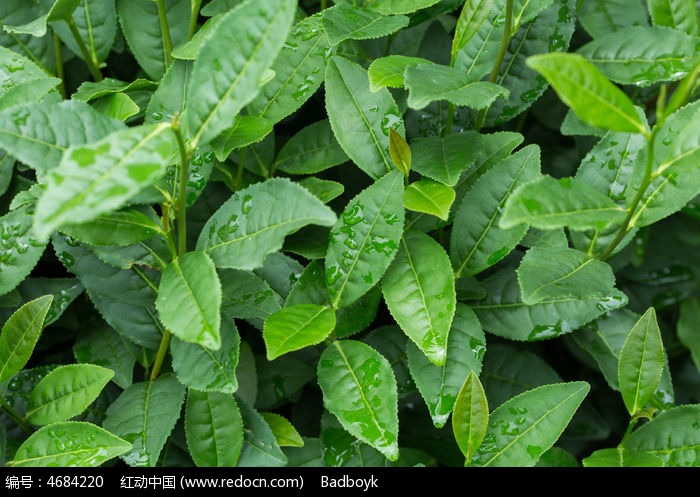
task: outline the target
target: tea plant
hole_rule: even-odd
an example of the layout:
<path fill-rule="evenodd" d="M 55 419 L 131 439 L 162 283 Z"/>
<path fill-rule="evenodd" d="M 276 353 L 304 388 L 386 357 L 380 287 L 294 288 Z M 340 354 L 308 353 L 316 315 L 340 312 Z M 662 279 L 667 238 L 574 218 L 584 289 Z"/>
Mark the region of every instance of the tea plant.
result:
<path fill-rule="evenodd" d="M 12 466 L 384 466 L 680 466 L 700 464 L 700 306 L 698 280 L 700 164 L 700 24 L 697 0 L 308 0 L 4 0 L 0 6 L 0 308 L 0 461 Z"/>

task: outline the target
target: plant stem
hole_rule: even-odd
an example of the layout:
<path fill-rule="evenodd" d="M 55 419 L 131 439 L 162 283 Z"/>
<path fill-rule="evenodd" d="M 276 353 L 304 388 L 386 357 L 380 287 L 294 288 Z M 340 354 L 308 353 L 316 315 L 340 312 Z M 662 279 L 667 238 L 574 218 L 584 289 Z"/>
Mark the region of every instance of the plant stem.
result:
<path fill-rule="evenodd" d="M 177 139 L 181 162 L 179 170 L 179 176 L 178 191 L 176 201 L 176 216 L 178 244 L 177 250 L 178 256 L 184 255 L 187 250 L 186 227 L 186 189 L 189 176 L 189 168 L 191 157 L 191 152 L 185 143 L 179 124 L 179 117 L 177 114 L 173 121 L 173 129 Z"/>
<path fill-rule="evenodd" d="M 96 62 L 82 38 L 76 24 L 72 17 L 71 17 L 64 22 L 66 22 L 79 48 L 87 66 L 93 78 L 97 82 L 98 82 L 104 79 Z"/>
<path fill-rule="evenodd" d="M 65 77 L 62 56 L 61 46 L 61 42 L 56 33 L 53 33 L 53 38 L 55 55 L 56 59 L 56 75 L 61 81 L 58 87 L 60 93 L 63 99 L 67 99 L 67 96 L 64 78 Z"/>
<path fill-rule="evenodd" d="M 326 9 L 327 5 L 327 1 L 325 0 L 320 0 L 320 10 L 322 10 Z"/>
<path fill-rule="evenodd" d="M 199 16 L 199 12 L 201 7 L 202 0 L 192 0 L 191 5 L 191 14 L 189 26 L 188 31 L 188 40 L 192 39 L 196 31 L 197 27 L 197 21 Z"/>
<path fill-rule="evenodd" d="M 173 60 L 172 54 L 173 48 L 167 15 L 165 7 L 164 0 L 156 0 L 162 38 L 166 55 L 166 65 L 172 64 Z"/>
<path fill-rule="evenodd" d="M 619 445 L 620 446 L 622 446 L 627 439 L 629 437 L 637 423 L 638 419 L 633 417 L 630 421 L 630 422 L 625 432 Z"/>
<path fill-rule="evenodd" d="M 635 196 L 629 207 L 629 211 L 626 217 L 612 242 L 608 246 L 598 258 L 603 261 L 610 257 L 615 249 L 624 238 L 630 230 L 630 226 L 634 217 L 636 210 L 652 180 L 652 174 L 654 155 L 654 144 L 657 128 L 655 127 L 652 131 L 648 139 L 648 155 L 643 179 Z"/>
<path fill-rule="evenodd" d="M 448 102 L 448 110 L 446 123 L 443 132 L 442 136 L 444 137 L 450 134 L 452 127 L 454 119 L 455 110 L 455 106 L 452 102 Z"/>
<path fill-rule="evenodd" d="M 150 381 L 154 381 L 158 376 L 161 370 L 163 363 L 168 351 L 171 338 L 172 335 L 170 331 L 165 330 L 161 339 L 159 346 L 153 365 L 151 372 L 149 377 Z"/>
<path fill-rule="evenodd" d="M 495 62 L 489 77 L 489 82 L 496 83 L 500 70 L 502 64 L 504 60 L 511 39 L 511 35 L 513 11 L 513 0 L 507 0 L 506 4 L 504 30 L 499 49 Z M 488 106 L 480 111 L 477 117 L 475 125 L 475 130 L 480 131 L 483 125 L 488 110 Z"/>
<path fill-rule="evenodd" d="M 2 395 L 0 395 L 0 409 L 18 425 L 25 433 L 29 434 L 33 433 L 34 430 L 29 423 L 12 408 L 4 399 Z"/>

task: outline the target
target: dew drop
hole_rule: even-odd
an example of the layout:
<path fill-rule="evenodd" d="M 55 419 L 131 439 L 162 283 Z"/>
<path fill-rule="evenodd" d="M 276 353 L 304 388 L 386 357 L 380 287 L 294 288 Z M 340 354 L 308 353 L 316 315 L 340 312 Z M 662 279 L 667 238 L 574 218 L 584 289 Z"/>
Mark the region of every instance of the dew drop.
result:
<path fill-rule="evenodd" d="M 70 254 L 67 252 L 63 251 L 57 256 L 60 262 L 66 267 L 70 267 L 74 265 L 75 261 L 74 257 Z"/>

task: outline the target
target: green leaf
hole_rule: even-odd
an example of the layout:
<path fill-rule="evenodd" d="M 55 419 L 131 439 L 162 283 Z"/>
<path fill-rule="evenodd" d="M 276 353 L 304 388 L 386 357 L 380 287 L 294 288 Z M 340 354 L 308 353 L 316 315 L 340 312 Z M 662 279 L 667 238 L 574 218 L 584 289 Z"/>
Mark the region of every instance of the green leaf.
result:
<path fill-rule="evenodd" d="M 43 37 L 46 33 L 48 23 L 62 20 L 66 21 L 72 18 L 74 12 L 81 2 L 81 0 L 56 0 L 53 2 L 45 3 L 39 7 L 46 11 L 45 6 L 52 5 L 48 9 L 47 13 L 23 25 L 18 26 L 4 25 L 3 29 L 9 33 L 28 34 L 37 37 Z"/>
<path fill-rule="evenodd" d="M 117 14 L 114 0 L 82 0 L 74 11 L 72 16 L 81 38 L 85 41 L 92 59 L 97 63 L 104 62 L 110 53 L 114 44 L 118 27 Z M 52 27 L 63 43 L 77 56 L 82 59 L 83 55 L 71 31 L 66 23 L 53 23 Z"/>
<path fill-rule="evenodd" d="M 625 131 L 639 133 L 648 136 L 647 124 L 641 120 L 628 96 L 611 82 L 591 63 L 584 59 L 581 55 L 569 53 L 549 53 L 530 57 L 526 60 L 528 66 L 541 74 L 552 86 L 562 101 L 574 111 L 581 120 L 593 126 L 618 131 Z"/>
<path fill-rule="evenodd" d="M 139 345 L 156 350 L 161 340 L 160 325 L 156 316 L 155 301 L 160 272 L 151 269 L 139 270 L 133 269 L 126 271 L 115 268 L 101 261 L 92 253 L 85 248 L 79 246 L 73 241 L 69 242 L 61 236 L 55 235 L 52 239 L 53 247 L 58 259 L 67 269 L 81 280 L 92 303 L 108 324 L 128 339 Z"/>
<path fill-rule="evenodd" d="M 336 222 L 336 214 L 318 199 L 302 187 L 284 178 L 274 178 L 261 183 L 257 183 L 237 192 L 212 215 L 203 227 L 197 243 L 197 249 L 206 251 L 218 267 L 224 267 L 251 270 L 262 266 L 266 256 L 279 250 L 282 246 L 285 236 L 309 224 L 329 226 Z M 274 210 L 268 207 L 275 205 Z"/>
<path fill-rule="evenodd" d="M 270 412 L 265 412 L 261 413 L 261 416 L 270 427 L 274 434 L 278 444 L 281 447 L 304 447 L 304 441 L 292 424 L 284 417 L 278 414 Z"/>
<path fill-rule="evenodd" d="M 467 192 L 456 213 L 450 241 L 450 256 L 457 277 L 474 275 L 495 264 L 509 253 L 520 242 L 527 232 L 527 226 L 511 226 L 506 229 L 498 229 L 499 222 L 502 217 L 503 204 L 517 187 L 537 178 L 540 173 L 540 152 L 538 146 L 528 146 L 495 165 L 480 177 Z"/>
<path fill-rule="evenodd" d="M 186 99 L 186 93 L 191 81 L 192 71 L 192 63 L 188 61 L 175 60 L 169 67 L 161 79 L 157 89 L 153 93 L 145 110 L 144 123 L 151 124 L 162 122 L 171 122 L 176 114 L 181 114 L 184 110 Z"/>
<path fill-rule="evenodd" d="M 234 121 L 234 125 L 225 131 L 220 135 L 211 143 L 212 149 L 220 161 L 224 162 L 231 152 L 237 149 L 259 142 L 272 132 L 273 128 L 273 122 L 266 118 L 258 116 L 238 115 Z"/>
<path fill-rule="evenodd" d="M 265 323 L 263 333 L 267 354 L 267 359 L 271 361 L 286 353 L 320 343 L 332 332 L 335 327 L 336 322 L 334 310 L 321 305 L 308 304 L 285 307 L 268 317 Z"/>
<path fill-rule="evenodd" d="M 413 13 L 419 10 L 424 9 L 438 3 L 440 0 L 375 0 L 364 3 L 368 4 L 366 8 L 384 15 L 399 14 L 408 14 Z"/>
<path fill-rule="evenodd" d="M 487 431 L 489 418 L 489 410 L 486 395 L 477 375 L 471 370 L 459 392 L 455 403 L 452 424 L 454 436 L 465 458 L 465 465 L 469 465 L 475 453 L 479 448 Z"/>
<path fill-rule="evenodd" d="M 200 391 L 214 391 L 231 394 L 237 391 L 238 385 L 236 370 L 239 360 L 240 338 L 233 319 L 224 319 L 221 324 L 221 347 L 217 350 L 212 350 L 197 344 L 182 341 L 176 337 L 172 338 L 170 346 L 173 370 L 182 384 Z"/>
<path fill-rule="evenodd" d="M 4 324 L 0 333 L 0 382 L 13 376 L 23 368 L 31 356 L 43 328 L 44 321 L 53 299 L 53 295 L 47 295 L 26 303 L 19 308 Z"/>
<path fill-rule="evenodd" d="M 323 464 L 327 467 L 380 467 L 386 465 L 386 458 L 378 451 L 369 445 L 361 442 L 346 431 L 342 427 L 330 414 L 324 412 L 321 421 L 321 449 Z"/>
<path fill-rule="evenodd" d="M 403 184 L 403 175 L 398 171 L 394 171 L 375 182 L 350 200 L 336 224 L 332 228 L 325 263 L 327 285 L 332 304 L 335 309 L 345 307 L 356 301 L 378 283 L 396 255 L 403 231 L 404 213 L 402 206 Z"/>
<path fill-rule="evenodd" d="M 367 71 L 357 64 L 339 56 L 333 56 L 327 64 L 325 79 L 325 102 L 330 124 L 336 139 L 345 152 L 355 164 L 372 178 L 377 179 L 394 169 L 389 150 L 389 129 L 392 128 L 400 134 L 405 134 L 402 117 L 397 105 L 388 89 L 384 88 L 374 92 L 370 91 Z"/>
<path fill-rule="evenodd" d="M 571 452 L 556 446 L 554 446 L 543 454 L 536 465 L 536 467 L 580 467 L 578 459 Z"/>
<path fill-rule="evenodd" d="M 240 458 L 238 463 L 238 467 L 276 467 L 285 466 L 288 461 L 278 444 L 274 433 L 263 417 L 254 408 L 239 400 L 238 403 L 244 423 L 244 442 Z"/>
<path fill-rule="evenodd" d="M 361 40 L 377 38 L 387 36 L 407 26 L 410 18 L 402 15 L 384 15 L 360 7 L 346 5 L 341 3 L 323 11 L 323 28 L 327 35 L 331 45 L 335 46 L 348 39 Z"/>
<path fill-rule="evenodd" d="M 344 193 L 344 188 L 343 184 L 335 181 L 320 179 L 312 176 L 300 180 L 296 183 L 305 188 L 325 204 L 338 197 Z M 320 229 L 326 231 L 322 228 Z"/>
<path fill-rule="evenodd" d="M 1 94 L 0 95 L 0 110 L 5 110 L 15 106 L 39 100 L 51 93 L 60 82 L 59 78 L 47 77 L 41 77 L 23 81 L 5 91 L 5 89 L 0 87 Z M 7 64 L 3 69 L 8 69 Z"/>
<path fill-rule="evenodd" d="M 613 32 L 629 26 L 644 26 L 648 25 L 647 14 L 646 10 L 641 1 L 637 0 L 588 0 L 581 3 L 578 13 L 579 21 L 585 30 L 594 38 Z"/>
<path fill-rule="evenodd" d="M 103 97 L 118 94 L 133 95 L 135 98 L 138 92 L 146 92 L 150 93 L 158 89 L 158 84 L 147 79 L 142 78 L 138 78 L 130 82 L 126 82 L 113 78 L 106 78 L 98 82 L 86 81 L 82 82 L 77 90 L 71 95 L 71 99 L 86 102 L 97 101 Z"/>
<path fill-rule="evenodd" d="M 401 171 L 407 178 L 411 169 L 411 151 L 409 146 L 403 136 L 396 132 L 393 128 L 389 128 L 390 138 L 389 143 L 390 155 L 395 166 L 400 171 Z"/>
<path fill-rule="evenodd" d="M 422 64 L 408 67 L 405 72 L 405 85 L 409 92 L 407 103 L 411 109 L 421 110 L 433 101 L 446 100 L 453 104 L 479 110 L 489 107 L 498 97 L 508 98 L 509 91 L 501 86 L 490 82 L 476 80 L 471 76 L 458 69 L 438 64 Z"/>
<path fill-rule="evenodd" d="M 155 2 L 142 2 L 138 0 L 118 0 L 116 4 L 121 30 L 133 55 L 142 69 L 154 80 L 160 80 L 168 68 L 169 55 L 166 51 L 160 25 L 157 6 Z M 191 15 L 190 3 L 186 0 L 166 0 L 163 2 L 171 38 L 172 44 L 175 48 L 187 40 L 188 27 Z"/>
<path fill-rule="evenodd" d="M 700 458 L 700 431 L 696 428 L 700 414 L 700 404 L 679 406 L 660 413 L 652 420 L 635 430 L 625 441 L 623 445 L 625 449 L 639 450 L 658 457 L 664 461 L 665 466 L 676 467 L 698 466 Z"/>
<path fill-rule="evenodd" d="M 406 209 L 429 214 L 436 216 L 445 221 L 447 221 L 456 195 L 455 190 L 451 187 L 435 181 L 429 180 L 419 180 L 407 186 L 403 196 L 403 204 Z"/>
<path fill-rule="evenodd" d="M 522 302 L 519 286 L 513 271 L 504 270 L 491 276 L 482 282 L 488 293 L 487 298 L 472 305 L 485 330 L 496 335 L 515 340 L 543 340 L 557 337 L 575 330 L 610 310 L 625 306 L 628 300 L 625 294 L 614 289 L 607 294 L 584 299 L 572 298 L 549 298 L 530 306 Z"/>
<path fill-rule="evenodd" d="M 220 313 L 222 298 L 221 287 L 214 263 L 205 252 L 195 251 L 179 256 L 166 267 L 161 278 L 156 301 L 156 306 L 161 321 L 173 334 L 184 341 L 198 344 L 209 349 L 218 350 L 221 345 L 220 329 L 221 321 Z"/>
<path fill-rule="evenodd" d="M 45 251 L 46 243 L 36 238 L 32 231 L 32 221 L 31 214 L 33 206 L 25 205 L 0 217 L 0 273 L 2 277 L 0 281 L 0 295 L 5 294 L 18 286 L 31 272 L 39 261 Z"/>
<path fill-rule="evenodd" d="M 275 123 L 294 113 L 316 92 L 323 82 L 323 76 L 327 61 L 334 50 L 322 28 L 320 15 L 304 18 L 295 24 L 275 61 L 271 67 L 275 74 L 274 78 L 263 86 L 259 94 L 248 106 L 249 113 L 258 115 Z"/>
<path fill-rule="evenodd" d="M 29 398 L 26 416 L 28 422 L 37 425 L 46 425 L 53 423 L 65 421 L 83 412 L 91 404 L 114 375 L 112 370 L 100 366 L 89 364 L 71 364 L 57 367 L 46 376 L 34 387 Z"/>
<path fill-rule="evenodd" d="M 440 244 L 424 233 L 410 230 L 404 237 L 397 254 L 382 280 L 382 289 L 385 301 L 390 312 L 403 331 L 437 367 L 443 365 L 446 359 L 448 337 L 455 312 L 456 302 L 454 275 L 451 269 L 449 258 Z"/>
<path fill-rule="evenodd" d="M 261 91 L 258 83 L 279 53 L 291 27 L 296 3 L 291 0 L 275 0 L 260 4 L 251 0 L 247 0 L 224 15 L 219 23 L 207 36 L 194 63 L 192 77 L 187 96 L 187 108 L 183 117 L 193 143 L 202 146 L 233 125 L 232 118 Z M 240 29 L 230 30 L 232 24 L 238 25 Z M 238 54 L 234 59 L 229 55 L 233 53 Z"/>
<path fill-rule="evenodd" d="M 82 242 L 98 246 L 127 246 L 147 239 L 163 232 L 159 223 L 157 215 L 152 208 L 125 208 L 118 211 L 103 214 L 94 220 L 86 223 L 75 225 L 67 225 L 61 228 L 62 232 Z"/>
<path fill-rule="evenodd" d="M 237 398 L 251 405 L 254 405 L 258 392 L 258 377 L 256 369 L 256 365 L 254 356 L 250 346 L 247 342 L 242 341 L 240 345 L 239 358 L 239 362 L 236 371 L 236 378 L 239 384 L 239 387 L 236 393 Z"/>
<path fill-rule="evenodd" d="M 509 400 L 494 410 L 491 414 L 486 434 L 480 447 L 472 460 L 472 466 L 534 466 L 542 454 L 553 446 L 569 423 L 590 389 L 590 384 L 581 381 L 542 386 L 525 392 Z"/>
<path fill-rule="evenodd" d="M 256 357 L 256 369 L 258 377 L 258 394 L 255 407 L 259 409 L 271 410 L 279 407 L 283 404 L 290 402 L 300 394 L 301 389 L 315 378 L 315 371 L 313 362 L 300 360 L 293 355 L 284 355 L 271 362 L 267 361 L 264 356 L 260 355 Z"/>
<path fill-rule="evenodd" d="M 115 132 L 95 143 L 68 149 L 58 166 L 48 172 L 45 190 L 38 202 L 34 220 L 34 229 L 40 237 L 47 237 L 55 230 L 64 225 L 90 221 L 102 214 L 120 208 L 133 196 L 146 187 L 156 182 L 165 172 L 170 156 L 177 147 L 174 134 L 168 124 L 158 125 L 145 125 Z"/>
<path fill-rule="evenodd" d="M 128 388 L 132 383 L 135 358 L 137 351 L 135 346 L 127 341 L 118 333 L 104 322 L 99 325 L 90 327 L 87 331 L 78 336 L 73 346 L 73 353 L 79 363 L 92 363 L 112 370 L 114 375 L 111 380 L 122 389 Z"/>
<path fill-rule="evenodd" d="M 474 371 L 478 375 L 481 371 L 486 344 L 486 339 L 480 323 L 472 310 L 464 304 L 458 302 L 447 344 L 447 353 L 444 364 L 440 366 L 435 366 L 416 345 L 411 342 L 407 346 L 406 351 L 410 372 L 427 406 L 434 425 L 438 428 L 443 427 L 453 409 L 458 394 L 470 371 Z"/>
<path fill-rule="evenodd" d="M 109 117 L 124 121 L 136 115 L 140 112 L 140 108 L 132 98 L 123 93 L 114 93 L 98 99 L 94 102 L 93 107 L 94 108 L 101 113 Z"/>
<path fill-rule="evenodd" d="M 649 402 L 660 381 L 664 366 L 664 349 L 660 331 L 654 308 L 650 307 L 639 319 L 631 329 L 620 351 L 618 370 L 618 376 L 621 393 L 626 407 L 631 415 L 635 414 Z"/>
<path fill-rule="evenodd" d="M 680 306 L 680 315 L 677 324 L 677 334 L 680 341 L 690 352 L 695 365 L 700 371 L 700 334 L 697 333 L 697 323 L 700 322 L 700 301 L 695 298 L 691 298 L 682 302 Z"/>
<path fill-rule="evenodd" d="M 347 161 L 348 157 L 336 140 L 327 119 L 323 119 L 303 128 L 292 137 L 282 146 L 275 159 L 275 169 L 290 174 L 311 174 L 323 171 Z"/>
<path fill-rule="evenodd" d="M 325 349 L 320 358 L 318 365 L 318 382 L 322 390 L 325 406 L 340 422 L 349 433 L 378 450 L 391 461 L 395 461 L 399 456 L 398 436 L 397 387 L 391 366 L 387 360 L 367 344 L 351 340 L 335 341 Z"/>
<path fill-rule="evenodd" d="M 388 56 L 374 59 L 370 64 L 368 68 L 368 75 L 370 83 L 370 91 L 375 92 L 385 87 L 400 88 L 404 87 L 404 77 L 406 69 L 421 64 L 431 63 L 423 58 L 400 55 L 390 55 Z"/>
<path fill-rule="evenodd" d="M 0 112 L 0 146 L 20 161 L 43 173 L 56 167 L 60 163 L 62 154 L 68 147 L 83 145 L 97 141 L 123 128 L 122 124 L 101 114 L 85 103 L 70 100 L 58 103 L 46 101 L 29 103 Z"/>
<path fill-rule="evenodd" d="M 237 318 L 247 320 L 259 329 L 263 329 L 263 322 L 273 313 L 279 310 L 282 306 L 283 300 L 270 286 L 265 280 L 253 273 L 239 270 L 219 270 L 219 277 L 222 288 L 222 314 L 231 319 Z"/>
<path fill-rule="evenodd" d="M 583 459 L 582 463 L 584 467 L 664 467 L 664 460 L 647 452 L 618 447 L 616 448 L 601 449 L 594 452 L 589 456 Z"/>
<path fill-rule="evenodd" d="M 451 60 L 455 60 L 458 52 L 476 35 L 488 16 L 493 4 L 493 0 L 466 0 L 463 6 L 455 28 L 451 52 Z"/>
<path fill-rule="evenodd" d="M 700 35 L 700 22 L 697 5 L 693 0 L 648 0 L 648 7 L 652 22 L 656 26 L 667 26 L 694 36 Z"/>
<path fill-rule="evenodd" d="M 42 427 L 27 438 L 17 450 L 12 461 L 12 467 L 98 467 L 113 458 L 123 454 L 131 449 L 130 443 L 93 424 L 85 422 L 61 422 Z"/>
<path fill-rule="evenodd" d="M 612 224 L 621 223 L 627 215 L 625 209 L 618 205 L 610 198 L 593 187 L 575 178 L 566 178 L 556 179 L 550 176 L 543 176 L 518 188 L 506 202 L 500 222 L 501 228 L 510 228 L 525 223 L 537 228 L 548 229 L 567 227 L 572 230 L 601 229 Z"/>
<path fill-rule="evenodd" d="M 216 392 L 205 392 L 189 389 L 186 402 L 185 421 L 185 431 L 189 452 L 198 467 L 232 467 L 237 465 L 243 447 L 244 435 L 243 421 L 236 401 L 232 395 Z"/>
<path fill-rule="evenodd" d="M 667 27 L 644 27 L 636 26 L 626 28 L 597 38 L 578 49 L 577 52 L 591 62 L 610 80 L 623 84 L 634 84 L 638 86 L 649 86 L 659 82 L 678 80 L 687 74 L 700 59 L 695 48 L 696 39 L 686 34 Z"/>
<path fill-rule="evenodd" d="M 103 424 L 104 428 L 132 444 L 132 448 L 121 456 L 124 462 L 131 467 L 155 467 L 162 450 L 178 418 L 185 395 L 185 387 L 179 383 L 173 374 L 167 372 L 154 380 L 134 384 L 125 390 L 121 394 L 108 408 Z"/>
<path fill-rule="evenodd" d="M 571 248 L 531 247 L 521 261 L 517 274 L 523 302 L 530 305 L 546 300 L 555 299 L 559 297 L 585 299 L 609 294 L 613 290 L 615 283 L 615 277 L 610 266 L 604 262 L 590 257 L 584 253 Z"/>

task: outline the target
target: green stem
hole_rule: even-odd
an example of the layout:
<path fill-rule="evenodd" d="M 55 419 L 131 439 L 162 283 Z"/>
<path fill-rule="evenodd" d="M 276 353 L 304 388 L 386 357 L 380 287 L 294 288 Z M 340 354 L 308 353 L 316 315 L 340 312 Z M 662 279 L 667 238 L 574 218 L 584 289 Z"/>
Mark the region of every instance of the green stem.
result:
<path fill-rule="evenodd" d="M 637 423 L 638 419 L 633 417 L 630 421 L 630 422 L 625 432 L 619 445 L 619 448 L 623 446 L 627 439 L 631 434 L 633 430 Z"/>
<path fill-rule="evenodd" d="M 185 254 L 187 250 L 186 227 L 186 190 L 189 174 L 189 168 L 191 157 L 191 152 L 186 145 L 179 124 L 178 115 L 173 120 L 173 130 L 176 136 L 181 160 L 179 171 L 179 176 L 178 191 L 176 201 L 176 214 L 178 247 L 178 255 L 181 256 Z"/>
<path fill-rule="evenodd" d="M 24 432 L 28 434 L 33 434 L 34 430 L 29 423 L 12 408 L 4 399 L 2 395 L 0 395 L 0 409 L 18 425 Z"/>
<path fill-rule="evenodd" d="M 612 242 L 608 246 L 599 257 L 600 261 L 604 261 L 611 256 L 615 249 L 628 233 L 631 228 L 631 224 L 635 214 L 636 210 L 652 180 L 652 175 L 654 155 L 654 144 L 657 128 L 655 127 L 652 131 L 648 139 L 648 155 L 643 179 L 635 196 L 629 207 L 629 211 Z"/>
<path fill-rule="evenodd" d="M 168 351 L 171 338 L 172 334 L 167 330 L 165 330 L 161 339 L 159 346 L 153 365 L 151 372 L 149 377 L 150 381 L 154 381 L 159 376 L 163 363 Z"/>
<path fill-rule="evenodd" d="M 322 10 L 326 9 L 327 5 L 327 1 L 325 0 L 320 0 L 320 10 Z"/>
<path fill-rule="evenodd" d="M 448 110 L 446 123 L 443 132 L 443 137 L 450 135 L 454 119 L 455 110 L 455 106 L 452 102 L 448 102 Z"/>
<path fill-rule="evenodd" d="M 162 38 L 163 38 L 164 49 L 166 54 L 166 64 L 169 66 L 173 61 L 172 52 L 173 48 L 169 25 L 164 0 L 156 0 Z"/>
<path fill-rule="evenodd" d="M 191 5 L 191 14 L 189 26 L 188 31 L 188 40 L 192 39 L 197 29 L 197 21 L 199 16 L 199 12 L 201 7 L 202 0 L 192 0 Z"/>
<path fill-rule="evenodd" d="M 489 82 L 496 83 L 503 62 L 511 39 L 511 35 L 513 11 L 513 0 L 507 0 L 506 5 L 504 30 L 499 49 L 495 62 L 489 77 Z M 484 123 L 488 107 L 481 110 L 477 117 L 475 125 L 475 130 L 480 131 Z"/>
<path fill-rule="evenodd" d="M 63 99 L 67 99 L 67 96 L 64 78 L 64 68 L 63 64 L 62 55 L 61 42 L 56 33 L 53 33 L 53 38 L 55 55 L 56 59 L 56 75 L 61 81 L 58 87 L 60 93 Z"/>
<path fill-rule="evenodd" d="M 66 22 L 79 48 L 87 66 L 93 78 L 97 82 L 102 81 L 103 77 L 96 62 L 82 38 L 73 18 L 71 16 Z"/>

